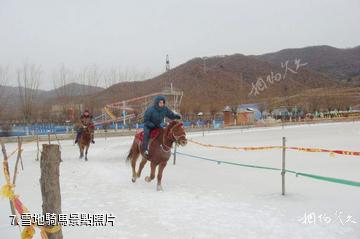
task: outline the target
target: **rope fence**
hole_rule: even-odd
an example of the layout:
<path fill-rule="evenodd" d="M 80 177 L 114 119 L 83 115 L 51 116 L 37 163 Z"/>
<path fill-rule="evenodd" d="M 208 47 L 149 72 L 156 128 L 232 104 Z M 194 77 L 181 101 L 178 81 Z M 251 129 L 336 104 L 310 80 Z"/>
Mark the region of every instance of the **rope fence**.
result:
<path fill-rule="evenodd" d="M 331 157 L 337 154 L 351 156 L 360 156 L 360 152 L 345 150 L 335 150 L 316 148 L 292 147 L 286 146 L 286 140 L 283 136 L 283 146 L 263 146 L 239 147 L 233 146 L 219 145 L 207 144 L 196 141 L 192 139 L 188 139 L 188 141 L 196 145 L 208 148 L 215 148 L 233 150 L 255 151 L 256 150 L 267 150 L 282 149 L 282 168 L 269 167 L 249 164 L 238 163 L 215 159 L 208 158 L 195 155 L 188 154 L 177 151 L 177 147 L 175 145 L 174 154 L 174 163 L 175 165 L 176 155 L 178 154 L 187 157 L 206 161 L 215 162 L 218 164 L 225 164 L 244 167 L 253 168 L 276 171 L 280 171 L 282 178 L 282 195 L 285 195 L 285 173 L 293 174 L 297 177 L 300 176 L 323 181 L 356 187 L 360 187 L 360 182 L 344 179 L 324 176 L 291 170 L 285 169 L 285 154 L 286 150 L 293 150 L 312 153 L 317 152 L 329 153 Z"/>
<path fill-rule="evenodd" d="M 290 170 L 285 170 L 285 172 L 293 174 L 298 177 L 299 176 L 307 177 L 324 181 L 330 182 L 347 185 L 350 186 L 360 187 L 360 182 L 352 181 L 344 179 L 336 178 L 329 177 L 312 174 Z M 175 154 L 181 155 L 192 158 L 209 161 L 214 162 L 218 164 L 225 164 L 244 167 L 262 169 L 267 170 L 278 171 L 282 171 L 282 169 L 280 168 L 261 166 L 256 165 L 246 164 L 231 162 L 203 157 L 184 153 L 178 152 Z"/>
<path fill-rule="evenodd" d="M 212 148 L 216 148 L 234 150 L 242 150 L 246 151 L 259 150 L 283 149 L 284 148 L 288 150 L 293 150 L 307 152 L 319 152 L 330 153 L 331 156 L 334 156 L 336 154 L 352 156 L 360 156 L 360 152 L 345 150 L 335 150 L 316 148 L 295 147 L 283 146 L 258 146 L 238 147 L 234 146 L 218 145 L 207 144 L 199 142 L 196 141 L 192 139 L 188 139 L 189 142 L 205 147 Z"/>

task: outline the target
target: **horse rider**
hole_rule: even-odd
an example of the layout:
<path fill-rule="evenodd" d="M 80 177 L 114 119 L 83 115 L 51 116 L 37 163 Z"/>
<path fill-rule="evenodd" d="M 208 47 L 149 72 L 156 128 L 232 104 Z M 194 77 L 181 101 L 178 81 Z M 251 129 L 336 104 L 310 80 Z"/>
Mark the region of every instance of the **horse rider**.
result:
<path fill-rule="evenodd" d="M 94 124 L 92 120 L 93 116 L 90 113 L 86 108 L 80 117 L 80 121 L 78 125 L 75 127 L 77 132 L 76 141 L 75 139 L 75 144 L 79 142 L 78 141 L 84 129 L 84 127 L 89 127 L 91 134 L 91 141 L 94 145 L 95 141 L 94 140 Z"/>
<path fill-rule="evenodd" d="M 147 158 L 149 155 L 148 145 L 149 141 L 150 133 L 151 130 L 157 128 L 161 128 L 161 124 L 164 120 L 165 116 L 166 117 L 172 120 L 177 119 L 181 119 L 181 116 L 177 114 L 172 111 L 166 106 L 165 107 L 166 99 L 164 96 L 157 96 L 154 98 L 154 102 L 152 106 L 151 106 L 145 111 L 144 116 L 144 136 L 141 147 L 142 154 Z"/>

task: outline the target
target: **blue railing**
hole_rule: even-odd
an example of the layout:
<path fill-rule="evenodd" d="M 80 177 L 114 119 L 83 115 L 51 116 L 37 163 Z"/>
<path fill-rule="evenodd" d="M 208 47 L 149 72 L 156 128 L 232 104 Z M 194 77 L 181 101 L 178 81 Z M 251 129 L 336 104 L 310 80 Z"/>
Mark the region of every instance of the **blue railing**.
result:
<path fill-rule="evenodd" d="M 54 134 L 54 133 L 58 134 L 62 134 L 66 133 L 71 132 L 74 126 L 72 125 L 67 125 L 45 124 L 32 124 L 30 125 L 11 125 L 10 130 L 8 131 L 0 130 L 0 137 L 11 136 L 15 136 L 38 135 L 45 135 L 49 133 Z M 128 129 L 130 125 L 125 125 L 121 122 L 116 123 L 111 123 L 106 126 L 106 128 L 110 130 L 114 130 L 117 125 L 117 129 Z M 206 123 L 202 121 L 184 121 L 183 123 L 185 127 L 190 127 L 193 125 L 197 127 L 201 126 Z M 214 121 L 211 123 L 211 127 L 218 128 L 223 125 L 223 121 Z M 145 126 L 142 124 L 131 124 L 131 129 L 138 128 L 142 128 Z M 96 129 L 105 129 L 105 127 L 105 125 L 96 125 Z"/>
<path fill-rule="evenodd" d="M 69 126 L 50 124 L 33 124 L 31 125 L 12 125 L 8 131 L 0 130 L 0 136 L 16 136 L 37 135 L 45 135 L 49 133 L 63 134 L 64 133 L 70 132 L 73 126 Z"/>

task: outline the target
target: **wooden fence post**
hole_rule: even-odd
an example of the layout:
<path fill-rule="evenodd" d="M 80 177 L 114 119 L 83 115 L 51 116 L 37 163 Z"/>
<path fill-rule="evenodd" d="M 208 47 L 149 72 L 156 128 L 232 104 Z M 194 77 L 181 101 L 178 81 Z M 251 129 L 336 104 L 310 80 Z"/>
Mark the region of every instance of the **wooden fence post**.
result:
<path fill-rule="evenodd" d="M 286 145 L 286 139 L 284 136 L 282 139 L 282 168 L 281 174 L 282 176 L 282 195 L 285 195 L 285 175 L 286 171 L 285 166 L 285 161 Z"/>
<path fill-rule="evenodd" d="M 51 144 L 43 144 L 40 163 L 41 171 L 41 176 L 40 180 L 43 205 L 42 203 L 43 214 L 46 215 L 46 213 L 54 214 L 58 216 L 61 212 L 61 199 L 59 177 L 59 168 L 60 164 L 61 156 L 59 145 Z M 63 239 L 61 227 L 60 230 L 54 233 L 46 233 L 49 239 Z M 46 225 L 50 227 L 55 225 Z"/>
<path fill-rule="evenodd" d="M 18 170 L 18 165 L 19 161 L 20 161 L 22 169 L 23 171 L 24 169 L 22 161 L 22 155 L 21 157 L 22 151 L 22 140 L 19 136 L 18 138 L 18 144 L 17 157 L 14 169 L 13 181 L 13 185 L 16 185 L 16 181 Z"/>
<path fill-rule="evenodd" d="M 8 163 L 8 158 L 6 150 L 5 145 L 2 141 L 1 143 L 2 153 L 3 153 L 4 159 L 3 167 L 4 171 L 6 171 L 8 175 L 5 174 L 4 176 L 5 176 L 6 183 L 10 184 L 10 173 Z M 9 202 L 12 215 L 16 215 L 15 208 L 13 204 L 11 199 L 9 199 Z"/>

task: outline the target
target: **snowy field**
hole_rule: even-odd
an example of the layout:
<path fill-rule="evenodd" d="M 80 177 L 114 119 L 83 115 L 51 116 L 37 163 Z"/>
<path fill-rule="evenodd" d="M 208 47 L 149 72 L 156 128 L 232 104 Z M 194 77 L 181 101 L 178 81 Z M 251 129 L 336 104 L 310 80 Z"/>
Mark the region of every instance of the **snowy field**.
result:
<path fill-rule="evenodd" d="M 275 171 L 242 167 L 211 162 L 178 155 L 176 166 L 169 162 L 164 172 L 163 183 L 164 192 L 156 192 L 156 182 L 146 183 L 143 177 L 149 174 L 149 164 L 144 170 L 142 177 L 135 184 L 131 182 L 131 167 L 125 160 L 133 137 L 97 138 L 95 144 L 90 147 L 88 163 L 79 159 L 78 148 L 70 141 L 61 141 L 62 159 L 60 173 L 63 213 L 113 213 L 116 217 L 114 227 L 63 227 L 64 238 L 224 238 L 293 238 L 360 239 L 360 188 L 302 177 L 291 174 L 286 174 L 286 196 L 281 196 L 281 177 L 279 171 Z M 227 130 L 206 132 L 204 137 L 199 133 L 189 133 L 187 137 L 200 142 L 218 145 L 241 146 L 258 146 L 281 145 L 281 137 L 286 136 L 288 146 L 295 146 L 360 151 L 360 123 L 350 122 L 286 127 L 242 130 Z M 337 155 L 333 157 L 326 153 L 310 153 L 294 151 L 287 151 L 287 169 L 331 177 L 360 181 L 360 157 Z M 281 150 L 253 151 L 235 151 L 200 147 L 189 142 L 187 146 L 179 148 L 179 152 L 226 161 L 281 168 Z M 18 174 L 16 193 L 32 213 L 40 213 L 42 201 L 39 182 L 40 174 L 39 162 L 35 162 L 36 152 L 35 142 L 24 146 L 23 158 L 25 170 Z M 9 201 L 3 198 L 0 202 L 0 239 L 20 238 L 19 228 L 10 226 L 9 209 Z M 316 220 L 306 224 L 301 220 L 304 215 L 309 216 L 316 215 Z M 15 150 L 16 144 L 7 144 L 7 152 Z M 326 222 L 318 220 L 321 215 L 331 220 Z M 11 173 L 13 172 L 14 156 L 10 161 Z M 4 178 L 1 171 L 0 178 L 0 185 L 4 185 Z M 40 238 L 38 229 L 35 238 Z"/>

